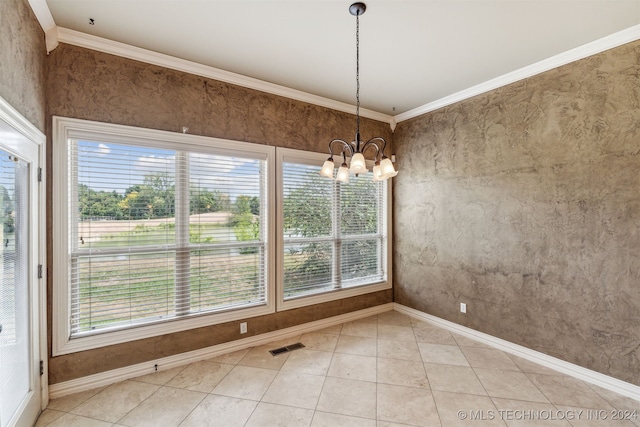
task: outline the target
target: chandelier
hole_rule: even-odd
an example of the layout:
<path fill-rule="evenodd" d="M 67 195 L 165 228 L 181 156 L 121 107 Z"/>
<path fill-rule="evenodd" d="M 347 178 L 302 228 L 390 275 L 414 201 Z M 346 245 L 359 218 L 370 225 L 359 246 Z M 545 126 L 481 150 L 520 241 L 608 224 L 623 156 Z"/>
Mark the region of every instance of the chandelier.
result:
<path fill-rule="evenodd" d="M 340 139 L 333 139 L 329 144 L 329 157 L 324 163 L 320 172 L 321 176 L 333 178 L 335 165 L 333 160 L 335 144 L 340 147 L 343 160 L 335 179 L 345 183 L 349 181 L 349 174 L 356 175 L 363 174 L 368 172 L 364 155 L 365 151 L 374 152 L 373 181 L 381 181 L 393 177 L 398 173 L 390 159 L 385 156 L 384 151 L 387 142 L 381 137 L 374 137 L 365 142 L 360 139 L 360 100 L 359 93 L 360 89 L 359 76 L 359 16 L 365 13 L 366 7 L 364 3 L 358 2 L 352 4 L 349 8 L 349 12 L 356 17 L 356 129 L 355 140 L 350 142 Z M 350 167 L 347 163 L 347 156 L 350 156 Z"/>

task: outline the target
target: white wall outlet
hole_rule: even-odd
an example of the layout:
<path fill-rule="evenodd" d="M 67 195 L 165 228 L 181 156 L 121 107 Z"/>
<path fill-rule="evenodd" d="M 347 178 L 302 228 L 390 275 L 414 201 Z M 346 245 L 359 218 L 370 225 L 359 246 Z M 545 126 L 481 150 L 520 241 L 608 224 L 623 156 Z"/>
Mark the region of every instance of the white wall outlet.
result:
<path fill-rule="evenodd" d="M 460 303 L 460 311 L 461 313 L 465 313 L 467 312 L 467 308 L 466 303 Z"/>
<path fill-rule="evenodd" d="M 247 322 L 242 322 L 240 325 L 240 333 L 243 334 L 247 333 Z"/>

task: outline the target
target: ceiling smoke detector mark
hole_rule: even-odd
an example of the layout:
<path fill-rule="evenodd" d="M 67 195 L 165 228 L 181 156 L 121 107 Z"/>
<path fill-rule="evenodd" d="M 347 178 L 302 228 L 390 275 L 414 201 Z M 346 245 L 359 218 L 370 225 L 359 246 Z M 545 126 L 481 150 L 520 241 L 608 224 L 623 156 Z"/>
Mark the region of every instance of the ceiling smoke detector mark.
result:
<path fill-rule="evenodd" d="M 95 20 L 93 18 L 89 18 L 89 25 L 95 25 Z"/>
<path fill-rule="evenodd" d="M 300 342 L 287 346 L 275 349 L 268 351 L 274 356 L 284 353 L 303 348 L 306 347 Z"/>

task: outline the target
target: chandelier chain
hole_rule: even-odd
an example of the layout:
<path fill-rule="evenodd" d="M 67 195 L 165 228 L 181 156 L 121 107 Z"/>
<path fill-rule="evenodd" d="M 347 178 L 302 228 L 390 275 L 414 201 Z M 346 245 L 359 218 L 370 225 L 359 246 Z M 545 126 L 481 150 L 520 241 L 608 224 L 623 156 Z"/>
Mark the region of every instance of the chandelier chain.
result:
<path fill-rule="evenodd" d="M 356 98 L 357 102 L 356 107 L 356 144 L 358 148 L 360 143 L 359 139 L 360 135 L 359 129 L 360 125 L 360 114 L 359 116 L 360 105 L 359 90 L 360 92 L 359 73 L 359 12 L 356 15 Z"/>
<path fill-rule="evenodd" d="M 372 172 L 374 181 L 384 181 L 398 174 L 392 162 L 385 154 L 386 140 L 379 136 L 371 138 L 365 142 L 361 141 L 360 132 L 360 61 L 359 38 L 359 16 L 365 12 L 366 4 L 357 1 L 349 7 L 350 14 L 356 17 L 356 130 L 355 141 L 339 139 L 334 139 L 329 142 L 329 156 L 321 168 L 320 175 L 329 178 L 334 178 L 341 183 L 348 183 L 350 174 L 357 176 L 368 172 L 364 151 L 372 147 L 375 149 L 372 160 L 374 164 Z M 339 145 L 342 151 L 336 155 L 343 155 L 342 163 L 335 175 L 334 150 L 334 145 Z M 351 155 L 350 167 L 347 162 L 347 155 Z"/>

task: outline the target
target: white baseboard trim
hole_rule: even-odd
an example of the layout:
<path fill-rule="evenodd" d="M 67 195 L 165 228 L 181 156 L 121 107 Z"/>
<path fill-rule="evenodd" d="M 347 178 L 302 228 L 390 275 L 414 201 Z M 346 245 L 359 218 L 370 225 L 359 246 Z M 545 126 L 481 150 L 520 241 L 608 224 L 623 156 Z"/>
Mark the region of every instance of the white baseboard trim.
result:
<path fill-rule="evenodd" d="M 72 380 L 49 385 L 49 399 L 56 399 L 67 395 L 108 385 L 121 381 L 152 373 L 153 373 L 157 364 L 158 371 L 165 370 L 218 356 L 224 354 L 268 343 L 272 341 L 284 339 L 347 322 L 394 310 L 394 302 L 311 322 L 271 332 L 241 339 L 167 357 L 95 374 Z"/>
<path fill-rule="evenodd" d="M 639 401 L 640 387 L 635 385 L 542 353 L 528 348 L 490 335 L 405 306 L 397 303 L 393 303 L 394 310 L 420 320 L 439 326 L 463 336 L 473 339 L 514 355 L 589 383 Z"/>

